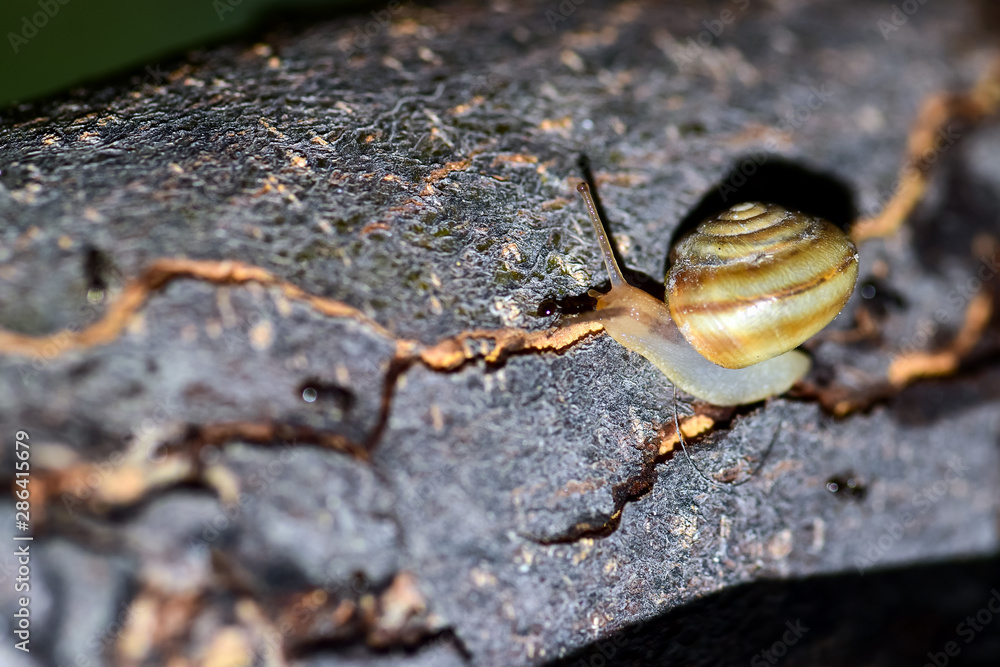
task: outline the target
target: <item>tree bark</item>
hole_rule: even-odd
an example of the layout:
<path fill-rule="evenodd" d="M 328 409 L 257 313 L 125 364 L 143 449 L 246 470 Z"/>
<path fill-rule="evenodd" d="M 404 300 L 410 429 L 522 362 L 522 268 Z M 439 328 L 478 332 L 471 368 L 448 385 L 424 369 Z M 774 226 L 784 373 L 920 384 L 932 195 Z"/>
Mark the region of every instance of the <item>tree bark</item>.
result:
<path fill-rule="evenodd" d="M 372 14 L 283 23 L 262 36 L 189 54 L 151 83 L 145 73 L 3 112 L 0 128 L 0 409 L 5 475 L 14 484 L 14 432 L 31 434 L 32 653 L 0 646 L 3 664 L 223 664 L 223 658 L 306 665 L 776 664 L 897 664 L 956 647 L 969 658 L 996 659 L 1000 646 L 976 631 L 968 643 L 955 623 L 987 606 L 997 581 L 1000 396 L 997 265 L 1000 230 L 1000 134 L 990 122 L 948 121 L 916 168 L 930 178 L 903 230 L 862 243 L 860 288 L 834 324 L 807 345 L 814 370 L 790 395 L 726 411 L 678 396 L 693 462 L 716 482 L 710 485 L 674 450 L 672 386 L 656 369 L 586 322 L 552 331 L 568 313 L 587 312 L 588 290 L 607 286 L 600 255 L 574 186 L 590 175 L 630 281 L 659 296 L 670 243 L 680 229 L 720 202 L 762 197 L 821 213 L 841 225 L 876 214 L 892 196 L 923 99 L 972 87 L 989 69 L 999 22 L 991 3 L 969 0 L 899 6 L 830 0 L 807 3 L 578 3 L 380 5 Z M 899 371 L 901 358 L 940 361 L 935 370 Z M 15 609 L 13 587 L 4 584 L 3 608 Z"/>

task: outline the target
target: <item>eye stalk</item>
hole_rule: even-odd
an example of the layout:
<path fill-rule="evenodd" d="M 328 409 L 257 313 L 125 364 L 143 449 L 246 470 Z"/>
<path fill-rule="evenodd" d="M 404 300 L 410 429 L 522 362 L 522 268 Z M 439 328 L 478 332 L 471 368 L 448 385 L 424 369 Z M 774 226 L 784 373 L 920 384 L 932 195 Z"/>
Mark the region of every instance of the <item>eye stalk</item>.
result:
<path fill-rule="evenodd" d="M 628 285 L 627 284 L 614 256 L 613 250 L 608 239 L 605 229 L 597 211 L 589 186 L 586 182 L 580 182 L 577 187 L 583 198 L 588 212 L 596 233 L 601 250 L 610 278 L 612 288 Z"/>

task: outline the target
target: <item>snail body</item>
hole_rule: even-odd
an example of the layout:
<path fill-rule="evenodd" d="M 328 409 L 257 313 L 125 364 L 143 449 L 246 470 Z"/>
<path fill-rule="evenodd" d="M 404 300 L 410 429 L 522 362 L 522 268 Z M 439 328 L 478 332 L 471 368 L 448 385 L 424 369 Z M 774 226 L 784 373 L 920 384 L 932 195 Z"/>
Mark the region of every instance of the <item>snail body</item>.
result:
<path fill-rule="evenodd" d="M 704 222 L 673 249 L 667 278 L 665 303 L 630 285 L 623 278 L 585 182 L 578 189 L 584 196 L 611 279 L 611 291 L 598 297 L 595 317 L 617 342 L 653 362 L 679 389 L 716 405 L 748 404 L 786 391 L 810 369 L 809 357 L 794 349 L 825 326 L 843 309 L 854 288 L 858 273 L 858 252 L 841 230 L 827 221 L 773 205 L 754 202 L 739 204 Z"/>

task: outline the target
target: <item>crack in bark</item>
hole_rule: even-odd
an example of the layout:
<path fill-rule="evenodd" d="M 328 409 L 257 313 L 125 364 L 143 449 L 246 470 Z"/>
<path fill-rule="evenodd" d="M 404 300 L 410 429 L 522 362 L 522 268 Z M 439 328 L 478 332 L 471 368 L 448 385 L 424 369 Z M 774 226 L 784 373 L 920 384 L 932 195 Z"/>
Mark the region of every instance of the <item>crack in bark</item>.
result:
<path fill-rule="evenodd" d="M 890 236 L 899 230 L 924 195 L 930 179 L 930 156 L 936 156 L 940 149 L 936 147 L 938 136 L 946 130 L 949 122 L 960 120 L 975 123 L 995 114 L 1000 108 L 1000 57 L 996 57 L 984 75 L 971 90 L 961 93 L 941 93 L 933 95 L 924 101 L 909 136 L 905 158 L 899 172 L 897 189 L 879 213 L 871 217 L 856 221 L 851 227 L 850 235 L 857 244 L 872 238 Z"/>
<path fill-rule="evenodd" d="M 674 458 L 679 440 L 673 419 L 659 427 L 656 435 L 638 446 L 646 455 L 638 472 L 612 487 L 611 491 L 615 509 L 603 524 L 585 522 L 577 524 L 560 534 L 549 537 L 527 537 L 533 542 L 544 545 L 559 544 L 571 544 L 587 539 L 598 539 L 610 536 L 618 529 L 625 506 L 629 503 L 639 500 L 652 490 L 656 482 L 656 467 Z M 680 421 L 680 427 L 687 446 L 692 447 L 697 445 L 710 433 L 730 427 L 734 417 L 750 411 L 701 403 L 696 406 L 695 414 Z M 714 476 L 722 483 L 732 482 L 737 474 L 731 468 L 718 473 Z"/>
<path fill-rule="evenodd" d="M 982 338 L 993 315 L 993 291 L 984 289 L 974 296 L 967 307 L 962 327 L 950 343 L 937 351 L 923 352 L 906 352 L 895 355 L 890 361 L 885 378 L 858 388 L 836 384 L 824 386 L 802 381 L 792 389 L 791 396 L 817 401 L 825 410 L 838 417 L 844 417 L 854 412 L 865 410 L 896 395 L 906 387 L 921 379 L 953 376 L 959 371 Z"/>
<path fill-rule="evenodd" d="M 191 447 L 195 452 L 208 445 L 221 446 L 235 440 L 263 444 L 283 442 L 295 445 L 310 444 L 344 453 L 364 462 L 370 461 L 370 454 L 366 449 L 340 434 L 313 428 L 308 426 L 278 422 L 258 422 L 242 421 L 215 423 L 189 426 L 188 433 L 181 446 L 186 449 Z"/>
<path fill-rule="evenodd" d="M 368 326 L 381 336 L 395 341 L 390 332 L 360 311 L 341 302 L 309 294 L 294 284 L 281 280 L 263 268 L 231 260 L 195 260 L 183 258 L 163 258 L 153 261 L 138 278 L 127 283 L 121 295 L 109 305 L 102 318 L 80 331 L 66 329 L 49 335 L 35 336 L 20 334 L 0 329 L 0 353 L 18 356 L 29 356 L 51 359 L 72 351 L 109 344 L 115 340 L 124 332 L 132 318 L 155 292 L 180 278 L 197 279 L 220 285 L 253 283 L 280 288 L 287 298 L 304 302 L 321 314 L 354 319 Z"/>
<path fill-rule="evenodd" d="M 273 422 L 251 422 L 247 421 L 204 424 L 174 424 L 166 435 L 154 442 L 137 442 L 125 453 L 97 462 L 73 462 L 65 466 L 39 470 L 36 476 L 36 523 L 44 525 L 47 515 L 46 508 L 58 501 L 71 513 L 83 507 L 93 514 L 105 514 L 111 511 L 132 507 L 149 499 L 153 494 L 192 484 L 204 487 L 214 492 L 222 502 L 235 502 L 239 489 L 233 490 L 231 480 L 211 474 L 199 455 L 205 446 L 221 446 L 234 441 L 266 445 L 282 442 L 292 446 L 312 445 L 340 452 L 367 463 L 371 461 L 369 451 L 342 435 L 301 425 Z"/>
<path fill-rule="evenodd" d="M 440 617 L 434 614 L 420 589 L 416 575 L 404 569 L 395 572 L 389 581 L 369 590 L 353 590 L 353 594 L 327 586 L 298 591 L 291 596 L 261 600 L 250 574 L 225 553 L 215 550 L 212 554 L 212 564 L 220 586 L 250 607 L 251 614 L 238 615 L 261 638 L 269 639 L 268 644 L 286 661 L 296 661 L 327 652 L 333 652 L 364 645 L 373 651 L 383 652 L 420 650 L 440 641 L 449 642 L 467 663 L 471 660 L 471 654 L 452 626 L 442 626 Z"/>

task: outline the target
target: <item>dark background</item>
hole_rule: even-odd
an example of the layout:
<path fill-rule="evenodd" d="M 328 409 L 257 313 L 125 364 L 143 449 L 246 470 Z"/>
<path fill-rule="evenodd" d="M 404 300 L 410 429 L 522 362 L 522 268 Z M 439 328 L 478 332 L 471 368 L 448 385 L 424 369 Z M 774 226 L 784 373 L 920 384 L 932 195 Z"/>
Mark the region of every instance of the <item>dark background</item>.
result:
<path fill-rule="evenodd" d="M 366 4 L 347 0 L 144 0 L 140 2 L 117 0 L 61 0 L 42 0 L 43 5 L 56 10 L 25 44 L 18 41 L 16 54 L 9 34 L 30 35 L 32 31 L 23 24 L 42 10 L 38 0 L 5 0 L 0 5 L 0 107 L 53 93 L 80 83 L 146 67 L 154 69 L 160 60 L 192 48 L 218 42 L 263 25 L 276 13 L 328 14 L 341 11 L 362 9 Z"/>

